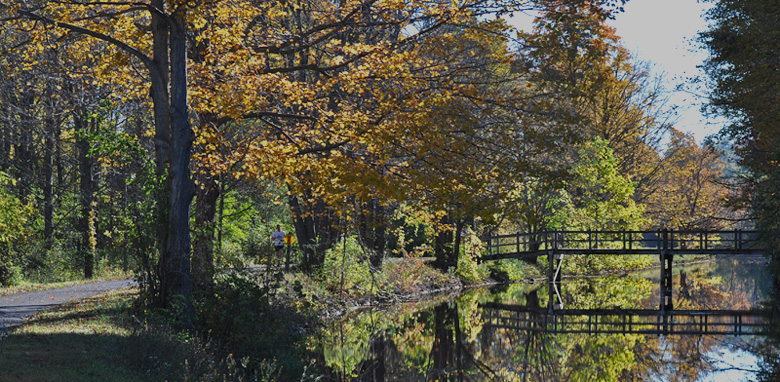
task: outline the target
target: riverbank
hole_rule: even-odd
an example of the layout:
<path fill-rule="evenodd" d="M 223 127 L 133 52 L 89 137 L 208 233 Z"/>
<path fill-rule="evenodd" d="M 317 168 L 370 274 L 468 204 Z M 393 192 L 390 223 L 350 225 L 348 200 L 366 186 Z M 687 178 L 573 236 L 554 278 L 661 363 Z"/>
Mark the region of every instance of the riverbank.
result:
<path fill-rule="evenodd" d="M 469 290 L 457 296 L 445 297 L 430 304 L 425 300 L 420 303 L 361 311 L 328 323 L 310 339 L 320 372 L 329 380 L 372 380 L 364 376 L 382 375 L 385 380 L 446 380 L 449 376 L 467 375 L 473 380 L 519 380 L 530 374 L 544 380 L 609 380 L 651 379 L 660 372 L 670 380 L 697 380 L 696 374 L 706 375 L 722 365 L 716 357 L 700 357 L 712 350 L 731 352 L 728 360 L 744 351 L 736 348 L 733 337 L 725 340 L 719 349 L 717 334 L 736 321 L 712 317 L 702 325 L 701 316 L 691 311 L 749 311 L 759 306 L 771 283 L 758 264 L 747 267 L 740 259 L 720 259 L 679 268 L 688 276 L 675 275 L 674 307 L 681 311 L 669 313 L 670 321 L 660 318 L 659 293 L 663 287 L 654 270 L 642 276 L 593 278 L 565 281 L 561 293 L 562 309 L 555 312 L 548 311 L 550 290 L 547 285 L 513 284 L 498 288 Z M 745 334 L 758 317 L 745 320 Z M 679 365 L 693 365 L 682 378 Z M 721 374 L 712 380 L 736 380 Z M 670 367 L 658 370 L 659 362 L 666 362 Z M 699 330 L 698 334 L 682 334 Z M 572 377 L 575 369 L 579 378 Z"/>
<path fill-rule="evenodd" d="M 52 353 L 53 349 L 69 349 L 76 354 L 86 347 L 118 346 L 129 353 L 121 357 L 98 358 L 95 375 L 104 380 L 122 380 L 103 373 L 107 370 L 134 370 L 127 375 L 145 375 L 139 380 L 221 380 L 227 375 L 253 380 L 298 380 L 311 369 L 307 356 L 307 336 L 327 323 L 340 321 L 371 307 L 384 306 L 386 312 L 396 312 L 396 307 L 436 305 L 450 300 L 466 289 L 501 284 L 489 278 L 465 281 L 453 272 L 439 272 L 423 262 L 390 262 L 379 272 L 365 274 L 359 269 L 347 266 L 334 272 L 312 274 L 275 272 L 267 273 L 237 272 L 221 277 L 216 283 L 214 299 L 198 300 L 200 332 L 194 333 L 182 332 L 161 312 L 146 309 L 139 299 L 136 290 L 107 294 L 37 315 L 28 323 L 4 336 L 0 342 L 4 350 L 0 366 L 13 371 L 3 375 L 15 376 L 36 371 L 15 364 L 24 359 L 23 351 L 38 347 L 49 349 L 30 359 L 43 367 L 51 360 L 62 363 L 61 376 L 89 366 L 75 361 L 70 369 L 69 362 L 60 362 L 65 355 Z M 522 279 L 514 282 L 530 284 L 545 280 L 527 273 Z M 688 263 L 712 261 L 707 258 Z"/>

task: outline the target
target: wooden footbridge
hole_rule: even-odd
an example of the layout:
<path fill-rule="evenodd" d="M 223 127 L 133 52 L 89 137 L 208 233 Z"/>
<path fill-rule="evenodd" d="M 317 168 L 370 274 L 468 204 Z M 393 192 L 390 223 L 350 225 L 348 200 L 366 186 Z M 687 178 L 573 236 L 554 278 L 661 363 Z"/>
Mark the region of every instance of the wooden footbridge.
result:
<path fill-rule="evenodd" d="M 663 230 L 633 231 L 551 231 L 531 233 L 519 233 L 487 237 L 487 255 L 482 260 L 494 260 L 510 258 L 521 258 L 551 254 L 618 255 L 660 254 L 664 252 L 669 255 L 702 254 L 761 254 L 762 250 L 756 231 L 734 230 L 707 231 L 703 230 L 691 231 Z"/>
<path fill-rule="evenodd" d="M 714 255 L 754 255 L 764 253 L 756 231 L 734 230 L 707 231 L 703 230 L 680 231 L 663 229 L 646 231 L 551 231 L 531 233 L 519 233 L 486 237 L 487 253 L 480 260 L 487 261 L 514 258 L 518 259 L 533 258 L 546 255 L 549 263 L 548 279 L 554 282 L 560 281 L 561 273 L 561 265 L 566 255 L 658 255 L 661 265 L 663 282 L 671 282 L 671 271 L 674 255 L 691 255 L 695 254 Z"/>
<path fill-rule="evenodd" d="M 660 263 L 661 297 L 660 310 L 672 310 L 672 270 L 674 255 L 755 255 L 764 253 L 756 231 L 730 230 L 708 231 L 704 230 L 688 231 L 680 231 L 663 229 L 650 231 L 553 231 L 492 236 L 487 239 L 487 254 L 480 260 L 485 261 L 514 258 L 520 259 L 547 256 L 548 264 L 547 279 L 553 284 L 560 283 L 562 275 L 561 268 L 566 255 L 658 255 Z"/>

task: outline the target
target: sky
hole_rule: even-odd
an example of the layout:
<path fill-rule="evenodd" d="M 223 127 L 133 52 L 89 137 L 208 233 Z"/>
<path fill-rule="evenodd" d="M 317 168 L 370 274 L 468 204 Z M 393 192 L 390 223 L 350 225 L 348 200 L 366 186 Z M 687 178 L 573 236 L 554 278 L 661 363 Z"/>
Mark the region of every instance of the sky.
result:
<path fill-rule="evenodd" d="M 691 133 L 699 143 L 707 136 L 716 133 L 724 123 L 722 119 L 705 117 L 700 111 L 701 105 L 706 102 L 706 89 L 696 88 L 689 83 L 692 77 L 705 75 L 697 68 L 707 57 L 707 52 L 699 48 L 695 40 L 699 32 L 708 29 L 704 14 L 711 4 L 693 0 L 629 0 L 624 7 L 625 12 L 617 15 L 610 23 L 622 39 L 623 45 L 632 52 L 635 58 L 651 63 L 654 74 L 663 75 L 667 89 L 674 90 L 679 84 L 690 91 L 674 91 L 670 96 L 670 104 L 676 106 L 679 114 L 674 127 L 679 130 Z"/>
<path fill-rule="evenodd" d="M 674 121 L 675 128 L 693 135 L 700 144 L 706 136 L 716 133 L 724 123 L 722 119 L 705 117 L 700 111 L 702 105 L 706 100 L 706 90 L 692 86 L 690 80 L 695 76 L 704 74 L 697 68 L 707 58 L 707 52 L 698 48 L 695 40 L 698 32 L 706 29 L 705 12 L 712 5 L 698 0 L 629 0 L 624 7 L 624 12 L 617 15 L 609 24 L 616 28 L 616 32 L 621 38 L 623 46 L 629 50 L 636 59 L 647 62 L 651 65 L 652 74 L 662 76 L 666 89 L 670 91 L 669 108 L 676 106 L 677 117 Z M 514 24 L 521 29 L 530 28 L 532 17 L 516 17 Z M 680 86 L 688 91 L 673 91 Z"/>

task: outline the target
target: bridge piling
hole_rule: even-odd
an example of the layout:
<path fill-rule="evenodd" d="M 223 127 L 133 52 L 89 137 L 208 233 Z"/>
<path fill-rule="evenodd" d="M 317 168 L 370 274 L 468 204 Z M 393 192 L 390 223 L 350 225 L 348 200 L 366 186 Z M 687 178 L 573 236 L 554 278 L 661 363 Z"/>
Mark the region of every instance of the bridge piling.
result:
<path fill-rule="evenodd" d="M 674 239 L 668 230 L 664 229 L 661 231 L 660 252 L 661 273 L 660 278 L 660 311 L 673 310 L 672 287 L 672 280 L 673 274 L 672 270 L 673 260 L 673 256 L 670 252 L 674 245 L 673 241 Z"/>

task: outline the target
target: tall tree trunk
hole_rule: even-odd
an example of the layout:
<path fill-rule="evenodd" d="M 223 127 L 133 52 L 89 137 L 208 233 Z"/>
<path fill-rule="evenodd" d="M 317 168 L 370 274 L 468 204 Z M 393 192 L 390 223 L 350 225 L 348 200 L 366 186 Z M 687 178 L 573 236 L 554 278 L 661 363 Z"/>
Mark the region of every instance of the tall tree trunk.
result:
<path fill-rule="evenodd" d="M 453 246 L 453 250 L 449 253 L 448 264 L 453 267 L 457 267 L 459 257 L 461 248 L 462 240 L 462 234 L 464 226 L 464 219 L 458 219 L 456 223 L 455 230 L 455 236 Z"/>
<path fill-rule="evenodd" d="M 371 254 L 370 259 L 371 266 L 375 268 L 381 268 L 382 260 L 386 247 L 386 233 L 387 227 L 385 207 L 383 207 L 378 199 L 375 198 L 365 204 L 358 215 L 359 221 L 359 233 L 361 241 L 364 247 L 370 250 Z"/>
<path fill-rule="evenodd" d="M 339 232 L 337 225 L 338 221 L 333 212 L 321 201 L 307 195 L 289 196 L 289 204 L 293 213 L 294 223 L 299 244 L 304 254 L 302 267 L 306 270 L 311 270 L 320 266 L 324 263 L 325 251 L 333 246 L 339 238 Z"/>
<path fill-rule="evenodd" d="M 167 270 L 165 260 L 164 262 L 169 232 L 167 223 L 170 217 L 168 206 L 170 188 L 169 184 L 170 180 L 167 172 L 170 161 L 171 141 L 171 120 L 169 92 L 170 71 L 169 48 L 169 32 L 170 26 L 165 16 L 152 12 L 151 23 L 153 39 L 153 52 L 152 63 L 149 68 L 152 85 L 151 91 L 155 129 L 155 160 L 157 176 L 165 180 L 165 188 L 157 196 L 156 210 L 157 222 L 157 243 L 160 259 L 157 268 L 159 286 L 148 289 L 157 293 L 156 298 L 157 305 L 161 307 L 167 307 L 169 303 L 168 299 L 170 294 L 167 290 Z M 152 5 L 157 9 L 165 9 L 166 2 L 162 0 L 153 0 Z"/>
<path fill-rule="evenodd" d="M 215 219 L 217 207 L 217 203 L 220 199 L 220 192 L 219 179 L 210 175 L 202 175 L 200 179 L 195 202 L 195 221 L 193 241 L 192 272 L 193 288 L 210 294 L 213 290 L 214 256 L 216 223 Z"/>
<path fill-rule="evenodd" d="M 46 124 L 44 130 L 43 170 L 43 178 L 44 214 L 44 247 L 46 252 L 51 251 L 54 230 L 53 221 L 54 202 L 53 185 L 54 155 L 55 147 L 54 142 L 55 122 L 52 116 L 46 118 Z"/>
<path fill-rule="evenodd" d="M 165 246 L 160 258 L 163 264 L 162 281 L 162 300 L 166 305 L 177 308 L 179 312 L 179 318 L 186 326 L 194 326 L 194 311 L 191 300 L 190 258 L 191 250 L 191 242 L 189 222 L 190 216 L 190 206 L 195 195 L 194 185 L 190 176 L 190 159 L 194 135 L 189 117 L 187 78 L 187 51 L 185 7 L 180 7 L 178 13 L 169 16 L 170 66 L 170 129 L 166 129 L 171 133 L 169 140 L 170 145 L 164 154 L 168 154 L 166 162 L 168 167 L 167 176 L 167 232 L 165 236 Z M 175 296 L 180 297 L 184 306 L 173 306 Z"/>
<path fill-rule="evenodd" d="M 30 187 L 33 175 L 37 173 L 33 156 L 34 149 L 33 126 L 35 122 L 32 114 L 35 107 L 33 100 L 27 98 L 25 105 L 29 106 L 27 117 L 21 117 L 21 122 L 17 130 L 18 136 L 14 150 L 16 160 L 17 160 L 16 166 L 18 182 L 19 195 L 24 196 L 29 195 L 31 191 Z"/>
<path fill-rule="evenodd" d="M 458 264 L 452 262 L 453 254 L 452 256 L 453 247 L 453 233 L 452 229 L 442 229 L 436 233 L 434 253 L 436 258 L 434 264 L 435 268 L 446 272 L 448 268 L 456 266 Z M 442 226 L 449 226 L 452 222 L 450 215 L 445 215 L 440 222 Z"/>
<path fill-rule="evenodd" d="M 10 167 L 12 157 L 11 156 L 11 148 L 12 136 L 11 129 L 13 124 L 8 121 L 0 125 L 0 170 L 4 171 L 8 171 Z M 8 111 L 9 107 L 5 106 L 2 111 L 3 115 L 11 115 Z"/>
<path fill-rule="evenodd" d="M 86 110 L 74 116 L 74 120 L 76 129 L 76 146 L 78 153 L 79 163 L 78 168 L 80 181 L 79 185 L 80 205 L 80 215 L 78 220 L 77 229 L 79 236 L 79 250 L 82 254 L 84 277 L 88 279 L 93 277 L 94 252 L 93 219 L 94 215 L 93 206 L 93 195 L 94 191 L 93 182 L 93 166 L 92 159 L 90 155 L 90 145 L 88 136 L 90 128 Z"/>
<path fill-rule="evenodd" d="M 62 133 L 62 127 L 60 123 L 55 125 L 54 138 L 55 142 L 54 143 L 55 147 L 54 158 L 56 167 L 56 180 L 55 189 L 60 190 L 64 182 L 63 178 L 64 174 L 62 155 L 62 141 L 61 137 Z"/>

